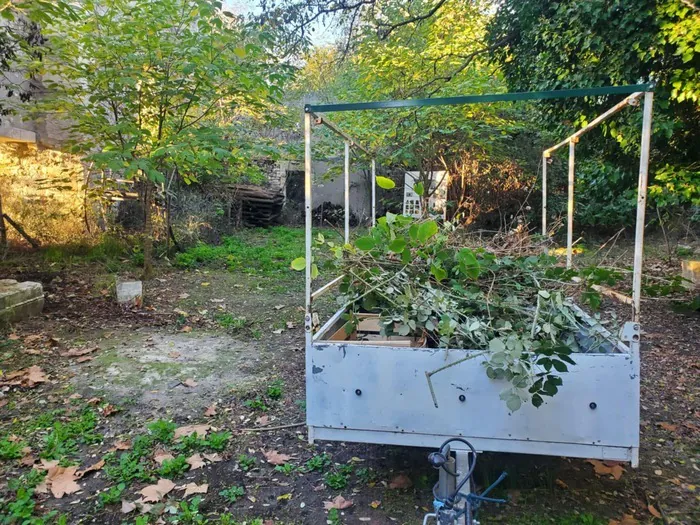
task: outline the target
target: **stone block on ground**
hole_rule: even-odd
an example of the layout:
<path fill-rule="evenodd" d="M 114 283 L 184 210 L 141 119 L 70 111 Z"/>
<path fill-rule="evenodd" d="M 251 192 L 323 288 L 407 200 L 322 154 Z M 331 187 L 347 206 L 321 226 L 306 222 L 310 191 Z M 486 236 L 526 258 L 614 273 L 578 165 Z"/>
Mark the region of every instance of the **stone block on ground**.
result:
<path fill-rule="evenodd" d="M 41 283 L 28 281 L 26 282 L 20 282 L 10 279 L 0 280 L 0 322 L 14 322 L 21 321 L 29 317 L 40 314 L 43 310 L 44 302 L 43 288 Z"/>
<path fill-rule="evenodd" d="M 142 281 L 124 281 L 116 283 L 116 290 L 117 302 L 120 304 L 133 304 L 140 305 L 142 300 L 143 290 Z"/>

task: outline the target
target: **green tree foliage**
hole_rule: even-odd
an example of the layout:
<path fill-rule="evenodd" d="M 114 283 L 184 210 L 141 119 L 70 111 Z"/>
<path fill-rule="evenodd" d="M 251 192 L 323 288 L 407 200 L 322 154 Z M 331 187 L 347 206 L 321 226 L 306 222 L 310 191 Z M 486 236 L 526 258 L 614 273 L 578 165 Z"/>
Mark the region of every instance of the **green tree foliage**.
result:
<path fill-rule="evenodd" d="M 254 158 L 274 153 L 270 142 L 250 131 L 263 125 L 275 110 L 290 72 L 290 67 L 279 63 L 270 52 L 270 36 L 244 24 L 242 20 L 222 11 L 220 2 L 204 0 L 162 0 L 135 4 L 128 0 L 97 2 L 89 0 L 76 6 L 70 16 L 57 16 L 44 24 L 43 33 L 49 42 L 47 50 L 23 65 L 29 73 L 43 78 L 47 93 L 36 109 L 62 121 L 70 131 L 72 150 L 84 154 L 96 169 L 110 170 L 124 178 L 142 180 L 146 213 L 144 247 L 144 273 L 149 274 L 152 242 L 151 212 L 157 183 L 168 187 L 177 174 L 188 184 L 212 176 L 237 179 L 261 174 Z"/>
<path fill-rule="evenodd" d="M 490 63 L 490 53 L 497 45 L 486 44 L 486 31 L 491 15 L 490 3 L 484 1 L 454 0 L 447 2 L 415 0 L 407 11 L 403 3 L 393 1 L 377 2 L 346 28 L 351 35 L 351 44 L 340 48 L 321 48 L 310 55 L 298 80 L 299 92 L 313 91 L 315 100 L 321 103 L 341 100 L 345 102 L 447 96 L 469 93 L 490 93 L 507 91 L 501 73 Z M 524 117 L 524 108 L 505 104 L 431 107 L 343 113 L 331 117 L 374 150 L 385 167 L 420 170 L 426 201 L 429 197 L 431 171 L 454 167 L 465 148 L 481 158 L 503 159 L 510 156 L 523 159 L 532 147 L 532 135 L 525 150 L 517 137 L 535 133 Z M 407 13 L 433 13 L 428 17 L 406 23 Z M 327 152 L 338 154 L 342 145 L 334 138 Z M 536 169 L 532 162 L 528 162 L 530 170 Z"/>
<path fill-rule="evenodd" d="M 562 89 L 576 87 L 631 84 L 647 81 L 657 82 L 655 102 L 652 171 L 655 176 L 650 189 L 651 197 L 658 206 L 700 204 L 700 159 L 696 147 L 700 136 L 700 10 L 681 0 L 592 0 L 588 1 L 504 0 L 489 28 L 489 41 L 505 43 L 495 51 L 510 89 L 516 91 Z M 622 113 L 585 138 L 580 145 L 582 156 L 597 160 L 582 166 L 576 175 L 581 177 L 583 205 L 593 212 L 601 205 L 609 211 L 587 216 L 591 222 L 608 221 L 608 225 L 631 220 L 629 199 L 634 199 L 638 162 L 641 116 L 639 111 Z M 585 124 L 617 100 L 613 97 L 589 97 L 580 99 L 545 102 L 538 105 L 540 119 L 560 137 Z"/>

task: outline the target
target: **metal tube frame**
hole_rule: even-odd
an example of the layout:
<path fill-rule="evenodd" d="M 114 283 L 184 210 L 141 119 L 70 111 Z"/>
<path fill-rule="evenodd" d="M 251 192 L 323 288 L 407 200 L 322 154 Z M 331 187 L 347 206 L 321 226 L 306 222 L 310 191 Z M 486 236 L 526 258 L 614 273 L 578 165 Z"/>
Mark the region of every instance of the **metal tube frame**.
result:
<path fill-rule="evenodd" d="M 632 298 L 633 308 L 632 323 L 639 323 L 640 319 L 642 269 L 647 187 L 653 105 L 653 91 L 646 91 L 633 93 L 594 119 L 584 127 L 555 145 L 544 150 L 542 156 L 543 164 L 542 177 L 542 234 L 547 236 L 547 160 L 553 152 L 569 144 L 568 171 L 567 239 L 567 268 L 572 267 L 573 249 L 573 222 L 574 200 L 575 166 L 575 145 L 581 136 L 612 116 L 629 106 L 635 106 L 639 104 L 639 100 L 643 95 L 643 116 L 638 187 L 633 278 L 633 289 Z M 634 343 L 639 341 L 630 341 Z"/>

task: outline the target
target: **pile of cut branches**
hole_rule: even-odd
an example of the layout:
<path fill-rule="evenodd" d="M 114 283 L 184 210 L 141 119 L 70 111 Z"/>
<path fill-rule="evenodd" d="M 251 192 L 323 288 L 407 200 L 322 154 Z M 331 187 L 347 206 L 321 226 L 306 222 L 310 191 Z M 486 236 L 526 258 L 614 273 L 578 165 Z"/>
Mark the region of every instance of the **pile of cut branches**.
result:
<path fill-rule="evenodd" d="M 382 334 L 424 337 L 432 347 L 476 350 L 469 358 L 483 356 L 486 374 L 491 378 L 508 381 L 501 397 L 513 412 L 529 401 L 538 408 L 545 397 L 555 395 L 563 383 L 561 376 L 575 363 L 572 353 L 591 350 L 591 344 L 604 345 L 604 337 L 582 319 L 583 312 L 566 298 L 581 290 L 586 294 L 596 293 L 590 289 L 592 271 L 568 270 L 558 265 L 556 259 L 537 250 L 523 250 L 523 242 L 517 242 L 516 255 L 507 255 L 504 248 L 497 255 L 482 248 L 471 248 L 464 245 L 464 237 L 449 223 L 440 226 L 433 220 L 418 221 L 411 218 L 389 213 L 366 235 L 344 245 L 328 241 L 320 233 L 316 239 L 317 249 L 330 251 L 330 257 L 319 257 L 324 266 L 345 276 L 341 284 L 339 301 L 347 308 L 346 318 L 351 328 L 359 322 L 358 314 L 365 311 L 379 314 Z M 579 342 L 583 333 L 586 341 L 585 349 Z"/>

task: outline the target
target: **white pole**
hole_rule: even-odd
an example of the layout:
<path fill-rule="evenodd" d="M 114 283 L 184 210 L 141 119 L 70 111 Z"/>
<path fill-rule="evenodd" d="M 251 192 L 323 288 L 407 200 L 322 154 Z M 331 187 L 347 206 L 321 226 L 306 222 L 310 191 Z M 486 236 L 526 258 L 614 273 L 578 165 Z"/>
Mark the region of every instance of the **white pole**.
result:
<path fill-rule="evenodd" d="M 376 163 L 375 159 L 372 159 L 371 164 L 371 225 L 374 226 L 376 225 Z"/>
<path fill-rule="evenodd" d="M 311 146 L 311 115 L 305 112 L 304 123 L 305 155 L 305 218 L 305 247 L 306 261 L 305 276 L 306 280 L 305 297 L 306 310 L 305 329 L 307 334 L 311 333 L 312 325 L 311 298 L 312 231 L 312 169 Z"/>
<path fill-rule="evenodd" d="M 543 237 L 547 237 L 547 163 L 549 154 L 543 151 L 542 160 L 542 233 Z"/>
<path fill-rule="evenodd" d="M 575 150 L 575 139 L 572 139 L 569 143 L 568 176 L 568 192 L 567 221 L 567 268 L 572 268 L 573 250 L 573 225 L 574 203 L 574 183 L 575 179 L 574 172 Z"/>
<path fill-rule="evenodd" d="M 345 175 L 344 184 L 344 201 L 345 215 L 344 238 L 346 244 L 349 243 L 350 221 L 350 142 L 346 140 L 345 143 L 345 156 L 344 177 Z"/>
<path fill-rule="evenodd" d="M 637 212 L 634 257 L 633 286 L 633 321 L 638 324 L 640 320 L 641 290 L 645 217 L 650 149 L 653 97 L 653 92 L 646 92 L 644 96 L 643 118 L 641 143 L 639 177 L 638 182 Z"/>

